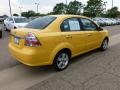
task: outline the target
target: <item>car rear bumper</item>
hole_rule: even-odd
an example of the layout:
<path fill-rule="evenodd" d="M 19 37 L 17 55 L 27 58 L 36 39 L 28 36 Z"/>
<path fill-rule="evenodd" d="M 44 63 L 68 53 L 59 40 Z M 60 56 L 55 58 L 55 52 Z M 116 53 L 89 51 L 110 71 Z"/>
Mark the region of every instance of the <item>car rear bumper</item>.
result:
<path fill-rule="evenodd" d="M 48 57 L 46 57 L 44 53 L 40 52 L 42 53 L 39 52 L 39 53 L 32 50 L 26 48 L 22 49 L 19 49 L 15 47 L 11 44 L 8 45 L 9 49 L 9 50 L 11 54 L 15 59 L 24 64 L 30 66 L 37 66 L 50 65 L 50 61 L 49 61 Z"/>

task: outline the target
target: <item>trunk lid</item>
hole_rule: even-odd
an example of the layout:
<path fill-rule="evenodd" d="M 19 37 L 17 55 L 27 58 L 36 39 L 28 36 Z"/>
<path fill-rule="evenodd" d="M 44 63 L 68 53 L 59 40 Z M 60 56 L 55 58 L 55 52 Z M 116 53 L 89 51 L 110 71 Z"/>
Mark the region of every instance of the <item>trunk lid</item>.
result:
<path fill-rule="evenodd" d="M 25 39 L 26 35 L 30 32 L 34 34 L 35 34 L 36 37 L 39 33 L 40 32 L 42 31 L 35 29 L 31 29 L 23 28 L 21 29 L 16 29 L 11 31 L 10 39 L 10 43 L 14 46 L 21 49 L 21 48 L 25 47 Z"/>

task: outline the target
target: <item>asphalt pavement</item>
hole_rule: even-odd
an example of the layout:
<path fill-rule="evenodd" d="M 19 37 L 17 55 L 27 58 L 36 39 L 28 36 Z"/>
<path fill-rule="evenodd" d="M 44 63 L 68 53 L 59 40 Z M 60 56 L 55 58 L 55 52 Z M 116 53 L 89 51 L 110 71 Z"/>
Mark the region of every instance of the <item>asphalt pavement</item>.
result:
<path fill-rule="evenodd" d="M 49 66 L 41 67 L 29 67 L 20 63 L 11 57 L 11 56 L 8 49 L 9 36 L 9 32 L 5 31 L 3 31 L 3 37 L 4 38 L 0 39 L 0 90 L 120 90 L 120 25 L 116 25 L 118 26 L 110 26 L 104 27 L 104 28 L 109 30 L 110 34 L 110 41 L 109 48 L 107 51 L 103 52 L 96 50 L 77 57 L 73 59 L 72 60 L 69 67 L 65 71 L 59 72 L 54 71 L 54 69 Z"/>

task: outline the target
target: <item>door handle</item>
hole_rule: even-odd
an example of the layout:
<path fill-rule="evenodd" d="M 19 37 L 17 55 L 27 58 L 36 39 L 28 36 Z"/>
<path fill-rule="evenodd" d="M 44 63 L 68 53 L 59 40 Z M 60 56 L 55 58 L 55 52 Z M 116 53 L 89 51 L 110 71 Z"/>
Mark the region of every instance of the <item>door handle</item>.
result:
<path fill-rule="evenodd" d="M 71 35 L 67 35 L 66 38 L 72 38 L 72 36 Z"/>
<path fill-rule="evenodd" d="M 88 36 L 92 36 L 92 34 L 88 34 Z"/>

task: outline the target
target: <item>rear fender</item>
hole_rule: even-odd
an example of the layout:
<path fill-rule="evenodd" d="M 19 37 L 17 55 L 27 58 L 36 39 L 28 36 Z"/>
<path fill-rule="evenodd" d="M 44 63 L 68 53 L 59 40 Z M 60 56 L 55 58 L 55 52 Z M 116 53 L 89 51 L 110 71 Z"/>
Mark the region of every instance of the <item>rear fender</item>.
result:
<path fill-rule="evenodd" d="M 68 43 L 63 43 L 58 45 L 57 45 L 52 52 L 50 56 L 50 64 L 53 64 L 54 59 L 58 52 L 61 51 L 61 50 L 66 48 L 70 50 L 71 51 L 71 55 L 72 55 L 73 49 L 72 45 L 71 45 Z"/>

